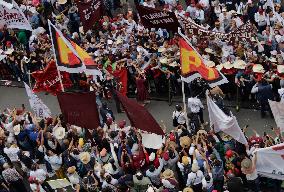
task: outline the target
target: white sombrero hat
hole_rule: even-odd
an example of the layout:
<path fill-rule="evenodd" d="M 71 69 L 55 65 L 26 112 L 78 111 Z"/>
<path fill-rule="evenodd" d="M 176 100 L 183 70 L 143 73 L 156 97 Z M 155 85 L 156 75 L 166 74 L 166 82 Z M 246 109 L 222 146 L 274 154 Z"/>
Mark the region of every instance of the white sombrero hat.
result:
<path fill-rule="evenodd" d="M 215 66 L 215 63 L 212 61 L 205 61 L 205 65 L 208 67 L 212 67 L 211 68 Z"/>
<path fill-rule="evenodd" d="M 62 5 L 63 4 L 64 4 L 68 1 L 66 0 L 58 0 L 57 2 Z"/>
<path fill-rule="evenodd" d="M 81 160 L 83 164 L 88 164 L 89 163 L 91 158 L 90 153 L 86 152 L 83 152 L 79 154 L 80 160 Z"/>
<path fill-rule="evenodd" d="M 236 60 L 233 64 L 234 68 L 239 69 L 245 69 L 246 67 L 246 62 L 242 60 Z"/>
<path fill-rule="evenodd" d="M 14 125 L 13 130 L 15 135 L 18 135 L 20 133 L 21 127 L 20 129 L 20 124 L 19 124 L 15 126 Z"/>
<path fill-rule="evenodd" d="M 280 73 L 284 73 L 284 65 L 277 65 L 277 72 Z"/>
<path fill-rule="evenodd" d="M 60 139 L 59 140 L 64 138 L 65 136 L 65 128 L 61 127 L 55 127 L 54 131 L 53 129 L 53 134 L 56 139 Z"/>
<path fill-rule="evenodd" d="M 214 54 L 215 52 L 210 48 L 206 48 L 205 51 L 207 53 L 209 53 Z"/>
<path fill-rule="evenodd" d="M 159 62 L 160 60 L 160 63 L 164 64 L 168 63 L 168 59 L 165 57 L 161 57 L 163 58 L 160 58 Z"/>
<path fill-rule="evenodd" d="M 252 67 L 253 72 L 258 73 L 264 73 L 265 71 L 262 65 L 260 64 L 257 64 L 253 65 L 253 69 Z"/>
<path fill-rule="evenodd" d="M 228 62 L 223 63 L 223 67 L 226 69 L 230 69 L 234 67 L 234 66 L 231 62 L 227 61 Z"/>

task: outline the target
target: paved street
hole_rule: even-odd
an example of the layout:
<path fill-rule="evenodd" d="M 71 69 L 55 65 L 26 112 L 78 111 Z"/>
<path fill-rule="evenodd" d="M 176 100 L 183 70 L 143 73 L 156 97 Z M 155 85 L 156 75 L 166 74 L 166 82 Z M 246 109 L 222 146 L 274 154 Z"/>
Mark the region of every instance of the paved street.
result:
<path fill-rule="evenodd" d="M 237 113 L 234 108 L 230 108 L 237 117 L 240 126 L 243 127 L 248 124 L 249 126 L 248 135 L 252 134 L 252 129 L 256 129 L 260 134 L 264 131 L 271 134 L 271 126 L 275 126 L 275 121 L 269 117 L 261 120 L 259 111 L 248 109 L 242 109 Z M 6 107 L 12 108 L 15 107 L 19 107 L 23 104 L 30 109 L 28 99 L 26 95 L 25 89 L 21 88 L 4 87 L 0 87 L 0 109 L 4 109 Z M 168 103 L 164 101 L 151 101 L 147 108 L 159 123 L 162 119 L 164 121 L 167 127 L 167 131 L 171 130 L 172 120 L 171 116 L 174 109 L 175 104 L 174 102 L 172 106 L 168 106 Z M 49 95 L 45 95 L 42 93 L 39 94 L 39 96 L 50 109 L 54 115 L 60 113 L 60 110 L 56 96 Z M 114 106 L 114 102 L 110 102 L 110 106 L 113 110 L 117 119 L 118 120 L 127 119 L 126 114 L 117 114 Z M 208 120 L 208 113 L 205 109 L 205 120 Z"/>

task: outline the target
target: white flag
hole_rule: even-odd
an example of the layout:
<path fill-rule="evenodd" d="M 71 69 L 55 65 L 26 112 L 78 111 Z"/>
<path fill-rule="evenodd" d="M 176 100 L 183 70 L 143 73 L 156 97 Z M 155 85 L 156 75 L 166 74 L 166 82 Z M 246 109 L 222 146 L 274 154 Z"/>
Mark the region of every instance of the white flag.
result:
<path fill-rule="evenodd" d="M 280 128 L 280 131 L 283 132 L 284 132 L 284 103 L 282 102 L 278 102 L 269 100 L 270 107 L 274 117 L 276 123 L 278 128 Z"/>
<path fill-rule="evenodd" d="M 214 131 L 217 132 L 223 131 L 225 133 L 233 138 L 239 142 L 243 144 L 247 144 L 247 141 L 242 131 L 239 126 L 235 116 L 234 117 L 231 113 L 231 116 L 226 115 L 213 101 L 207 94 L 207 102 L 209 115 L 210 123 L 211 126 L 214 125 Z"/>
<path fill-rule="evenodd" d="M 41 99 L 39 99 L 37 95 L 33 93 L 29 86 L 25 83 L 24 83 L 28 97 L 29 97 L 29 101 L 30 105 L 34 112 L 36 117 L 43 118 L 47 118 L 51 117 L 51 113 L 49 108 L 43 103 Z"/>
<path fill-rule="evenodd" d="M 15 5 L 10 9 L 7 7 L 1 4 L 0 5 L 0 25 L 4 26 L 5 24 L 7 27 L 8 28 L 12 28 L 23 29 L 32 31 L 32 28 L 29 22 L 22 11 L 21 10 L 18 6 L 16 2 L 13 1 L 13 5 Z"/>
<path fill-rule="evenodd" d="M 263 176 L 271 178 L 280 180 L 284 180 L 284 143 L 280 143 L 282 144 L 275 145 L 271 147 L 257 149 L 257 161 L 256 166 L 257 172 Z"/>

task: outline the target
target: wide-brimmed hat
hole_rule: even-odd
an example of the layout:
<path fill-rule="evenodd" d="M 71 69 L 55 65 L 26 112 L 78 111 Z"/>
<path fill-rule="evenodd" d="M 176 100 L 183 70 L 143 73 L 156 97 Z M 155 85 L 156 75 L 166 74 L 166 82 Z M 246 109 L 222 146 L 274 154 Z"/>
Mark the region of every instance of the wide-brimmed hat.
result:
<path fill-rule="evenodd" d="M 205 48 L 205 52 L 207 53 L 214 54 L 215 52 L 210 48 Z"/>
<path fill-rule="evenodd" d="M 14 51 L 14 49 L 12 48 L 8 48 L 4 53 L 7 55 L 9 55 L 13 53 Z"/>
<path fill-rule="evenodd" d="M 265 71 L 262 65 L 260 64 L 256 64 L 252 66 L 254 67 L 252 69 L 254 73 L 264 73 Z"/>
<path fill-rule="evenodd" d="M 233 64 L 234 68 L 239 69 L 245 69 L 246 67 L 246 62 L 242 60 L 236 60 Z"/>
<path fill-rule="evenodd" d="M 188 165 L 189 163 L 189 157 L 185 156 L 182 157 L 182 162 L 184 165 Z"/>
<path fill-rule="evenodd" d="M 68 167 L 67 171 L 70 175 L 71 174 L 75 173 L 76 169 L 76 167 L 74 166 L 70 166 L 72 167 Z"/>
<path fill-rule="evenodd" d="M 205 61 L 205 64 L 206 66 L 211 68 L 215 66 L 215 62 L 211 61 Z"/>
<path fill-rule="evenodd" d="M 192 188 L 191 187 L 187 187 L 183 189 L 183 192 L 194 192 Z"/>
<path fill-rule="evenodd" d="M 14 125 L 13 130 L 15 135 L 18 135 L 20 133 L 21 129 L 20 124 L 19 124 L 15 126 Z"/>
<path fill-rule="evenodd" d="M 278 60 L 274 57 L 270 57 L 272 58 L 269 58 L 269 61 L 273 63 L 276 63 L 277 61 Z"/>
<path fill-rule="evenodd" d="M 174 176 L 174 172 L 170 169 L 166 169 L 162 174 L 163 178 L 167 179 L 175 177 Z"/>
<path fill-rule="evenodd" d="M 244 169 L 250 169 L 252 166 L 252 161 L 249 159 L 248 158 L 244 159 L 241 163 L 241 167 Z"/>
<path fill-rule="evenodd" d="M 90 161 L 91 157 L 89 152 L 83 152 L 79 154 L 79 157 L 82 163 L 84 164 L 88 164 Z"/>
<path fill-rule="evenodd" d="M 182 136 L 184 137 L 180 137 L 180 139 L 179 139 L 181 147 L 186 148 L 190 147 L 191 143 L 191 139 L 187 136 Z"/>
<path fill-rule="evenodd" d="M 159 49 L 158 47 L 158 52 L 160 52 L 161 53 L 166 51 L 166 48 L 164 47 L 160 47 Z"/>
<path fill-rule="evenodd" d="M 227 61 L 228 62 L 223 63 L 223 67 L 226 69 L 230 69 L 234 67 L 234 66 L 231 62 Z"/>
<path fill-rule="evenodd" d="M 280 73 L 284 73 L 284 65 L 277 65 L 277 72 Z"/>
<path fill-rule="evenodd" d="M 56 139 L 60 139 L 59 140 L 64 138 L 65 136 L 65 128 L 61 127 L 55 127 L 53 131 L 53 134 Z"/>
<path fill-rule="evenodd" d="M 176 142 L 172 141 L 169 141 L 168 143 L 168 147 L 172 149 L 176 149 L 177 147 L 177 146 Z"/>
<path fill-rule="evenodd" d="M 174 67 L 176 67 L 180 65 L 175 61 L 171 63 L 170 62 L 169 66 Z"/>
<path fill-rule="evenodd" d="M 161 59 L 159 60 L 161 64 L 167 64 L 168 63 L 168 59 L 165 57 L 161 57 L 163 58 L 159 58 Z"/>
<path fill-rule="evenodd" d="M 191 172 L 197 172 L 200 168 L 197 163 L 193 163 L 192 166 L 191 170 L 193 171 Z"/>
<path fill-rule="evenodd" d="M 62 5 L 63 4 L 67 3 L 67 0 L 58 0 L 57 2 Z"/>

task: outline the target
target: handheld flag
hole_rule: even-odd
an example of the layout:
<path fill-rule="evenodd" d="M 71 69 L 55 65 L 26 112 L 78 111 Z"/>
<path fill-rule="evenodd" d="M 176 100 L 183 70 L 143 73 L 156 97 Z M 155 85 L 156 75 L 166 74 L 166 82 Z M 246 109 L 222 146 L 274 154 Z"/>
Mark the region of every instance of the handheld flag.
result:
<path fill-rule="evenodd" d="M 228 82 L 228 81 L 217 69 L 208 67 L 205 64 L 203 59 L 199 54 L 193 47 L 189 42 L 185 36 L 179 31 L 181 38 L 179 39 L 180 51 L 181 70 L 182 80 L 186 82 L 190 82 L 199 77 L 201 77 L 205 79 L 208 83 L 210 87 L 214 87 Z"/>
<path fill-rule="evenodd" d="M 51 117 L 51 113 L 50 110 L 42 101 L 37 95 L 33 93 L 29 86 L 25 83 L 24 83 L 27 94 L 28 98 L 29 96 L 29 101 L 30 105 L 34 112 L 36 116 L 36 117 L 43 118 L 49 118 Z"/>
<path fill-rule="evenodd" d="M 65 71 L 71 73 L 79 73 L 84 72 L 89 75 L 97 75 L 102 76 L 101 72 L 91 56 L 79 46 L 74 42 L 72 40 L 68 39 L 49 21 L 49 25 L 51 36 L 54 52 L 58 69 L 61 71 Z"/>

